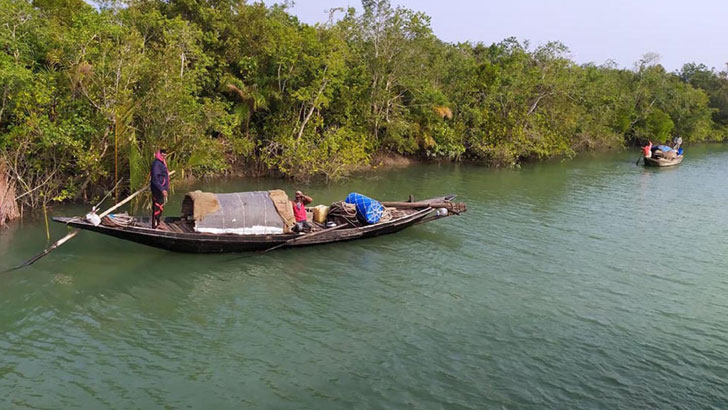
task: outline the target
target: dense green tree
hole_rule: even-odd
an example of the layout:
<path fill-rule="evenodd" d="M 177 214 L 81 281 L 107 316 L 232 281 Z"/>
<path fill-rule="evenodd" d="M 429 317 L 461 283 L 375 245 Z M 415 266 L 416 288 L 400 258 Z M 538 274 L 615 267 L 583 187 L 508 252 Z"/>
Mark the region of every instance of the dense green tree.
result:
<path fill-rule="evenodd" d="M 665 71 L 654 55 L 645 55 L 630 71 L 613 65 L 578 65 L 569 58 L 566 46 L 556 42 L 534 48 L 511 37 L 495 44 L 445 43 L 433 34 L 428 15 L 392 5 L 389 0 L 363 0 L 360 14 L 354 8 L 331 10 L 327 24 L 305 25 L 288 12 L 288 3 L 272 6 L 241 0 L 115 0 L 99 2 L 95 8 L 80 0 L 0 0 L 0 153 L 26 205 L 96 195 L 95 187 L 108 186 L 122 176 L 130 181 L 123 189 L 132 189 L 145 184 L 152 152 L 164 146 L 170 153 L 170 166 L 184 174 L 266 173 L 301 179 L 317 178 L 336 179 L 370 163 L 376 153 L 392 153 L 423 158 L 478 161 L 497 166 L 513 166 L 524 160 L 574 155 L 581 151 L 682 137 L 686 141 L 722 140 L 728 132 L 728 75 L 694 63 L 673 74 Z"/>
<path fill-rule="evenodd" d="M 705 92 L 709 98 L 709 105 L 713 110 L 712 117 L 714 128 L 713 139 L 725 139 L 728 135 L 728 71 L 717 72 L 702 64 L 689 63 L 684 65 L 678 74 L 681 80 Z"/>

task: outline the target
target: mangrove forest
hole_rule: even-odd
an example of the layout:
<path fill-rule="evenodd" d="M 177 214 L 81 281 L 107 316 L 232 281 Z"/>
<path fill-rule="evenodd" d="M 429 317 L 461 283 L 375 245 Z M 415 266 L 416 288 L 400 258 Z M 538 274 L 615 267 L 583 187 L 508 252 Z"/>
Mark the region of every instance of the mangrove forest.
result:
<path fill-rule="evenodd" d="M 389 0 L 363 0 L 360 8 L 332 9 L 325 24 L 303 24 L 290 11 L 290 3 L 274 5 L 240 0 L 129 0 L 88 3 L 82 0 L 0 0 L 0 222 L 18 213 L 18 207 L 37 207 L 56 201 L 96 199 L 123 177 L 123 191 L 134 190 L 148 182 L 149 165 L 157 148 L 167 149 L 169 166 L 184 176 L 273 175 L 301 180 L 318 179 L 336 180 L 373 164 L 387 154 L 427 160 L 473 161 L 507 168 L 528 160 L 573 155 L 583 151 L 621 147 L 681 136 L 686 143 L 723 140 L 728 132 L 728 74 L 694 62 L 672 73 L 659 64 L 658 55 L 648 53 L 628 69 L 613 63 L 576 64 L 565 45 L 555 42 L 535 46 L 511 37 L 492 44 L 479 42 L 447 43 L 433 33 L 428 15 L 391 4 Z"/>

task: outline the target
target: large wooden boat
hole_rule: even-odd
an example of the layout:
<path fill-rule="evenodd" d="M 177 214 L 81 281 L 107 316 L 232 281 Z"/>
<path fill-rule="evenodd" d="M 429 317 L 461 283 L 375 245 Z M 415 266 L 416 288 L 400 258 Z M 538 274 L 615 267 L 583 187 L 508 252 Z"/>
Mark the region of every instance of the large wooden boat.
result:
<path fill-rule="evenodd" d="M 220 253 L 269 250 L 273 248 L 295 247 L 362 239 L 398 232 L 411 226 L 466 212 L 466 204 L 452 202 L 454 195 L 421 201 L 382 202 L 390 210 L 393 217 L 385 222 L 361 226 L 341 225 L 330 227 L 320 224 L 315 224 L 311 233 L 252 234 L 243 235 L 232 233 L 219 234 L 195 232 L 194 223 L 187 218 L 181 217 L 166 217 L 161 227 L 152 230 L 150 217 L 130 217 L 125 225 L 94 224 L 81 217 L 54 217 L 53 220 L 80 229 L 96 232 L 145 245 L 177 252 L 198 253 Z"/>
<path fill-rule="evenodd" d="M 644 166 L 665 167 L 674 166 L 680 164 L 684 157 L 684 155 L 680 155 L 673 159 L 660 158 L 656 158 L 644 157 Z"/>

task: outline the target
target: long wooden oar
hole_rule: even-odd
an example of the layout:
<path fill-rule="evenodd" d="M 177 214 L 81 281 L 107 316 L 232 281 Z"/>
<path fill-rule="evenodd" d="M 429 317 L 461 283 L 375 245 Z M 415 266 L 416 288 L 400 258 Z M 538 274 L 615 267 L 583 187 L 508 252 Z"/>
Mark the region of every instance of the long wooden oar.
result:
<path fill-rule="evenodd" d="M 74 228 L 70 233 L 57 241 L 40 253 L 32 258 L 10 270 L 14 270 L 31 265 L 54 250 L 62 245 L 66 242 L 74 237 L 80 232 L 80 228 Z M 129 202 L 135 197 L 150 188 L 147 186 L 135 192 L 120 202 L 116 204 L 99 215 L 100 219 L 106 216 L 115 210 Z M 174 171 L 169 173 L 170 177 L 176 172 Z"/>
<path fill-rule="evenodd" d="M 338 229 L 349 225 L 347 224 L 342 224 L 334 227 L 325 229 L 320 231 L 313 232 L 300 236 L 291 239 L 284 242 L 280 244 L 267 249 L 259 253 L 264 254 L 276 249 L 286 246 L 290 245 L 301 240 L 305 239 Z"/>

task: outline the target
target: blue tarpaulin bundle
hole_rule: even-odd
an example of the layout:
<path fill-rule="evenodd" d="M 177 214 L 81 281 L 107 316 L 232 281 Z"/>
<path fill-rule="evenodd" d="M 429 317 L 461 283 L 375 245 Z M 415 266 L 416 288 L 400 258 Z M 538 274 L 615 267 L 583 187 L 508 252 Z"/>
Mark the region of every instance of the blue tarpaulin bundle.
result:
<path fill-rule="evenodd" d="M 346 203 L 355 204 L 358 218 L 369 224 L 375 224 L 380 220 L 384 211 L 384 208 L 380 202 L 359 193 L 350 193 L 345 200 Z"/>

